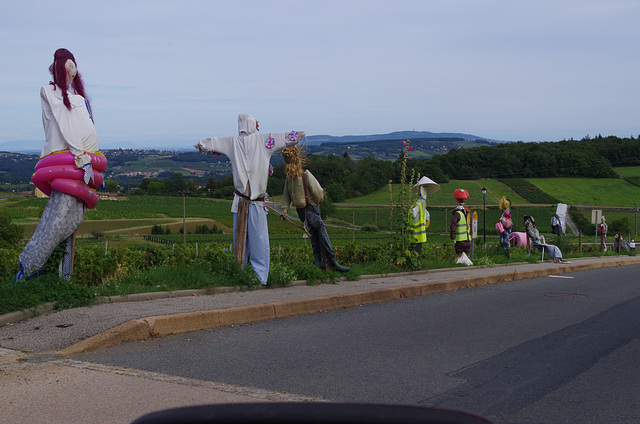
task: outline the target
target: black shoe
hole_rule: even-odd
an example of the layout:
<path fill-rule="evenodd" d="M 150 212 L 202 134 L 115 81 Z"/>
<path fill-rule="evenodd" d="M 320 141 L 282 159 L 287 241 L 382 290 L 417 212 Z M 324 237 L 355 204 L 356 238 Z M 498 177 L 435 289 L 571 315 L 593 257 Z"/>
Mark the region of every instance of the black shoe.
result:
<path fill-rule="evenodd" d="M 335 257 L 333 257 L 328 259 L 330 265 L 332 269 L 332 270 L 342 272 L 349 272 L 350 268 L 345 266 L 340 265 L 336 260 Z"/>

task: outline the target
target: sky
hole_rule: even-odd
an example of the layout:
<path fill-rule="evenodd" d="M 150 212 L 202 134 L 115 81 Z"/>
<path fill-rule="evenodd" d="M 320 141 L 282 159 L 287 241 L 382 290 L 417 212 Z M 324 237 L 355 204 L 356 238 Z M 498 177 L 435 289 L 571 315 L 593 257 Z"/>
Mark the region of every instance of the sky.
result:
<path fill-rule="evenodd" d="M 637 0 L 543 0 L 539 1 L 489 0 L 312 0 L 126 0 L 59 2 L 41 0 L 1 1 L 0 42 L 3 59 L 0 69 L 0 150 L 40 149 L 44 139 L 38 90 L 51 79 L 48 69 L 56 49 L 64 46 L 74 54 L 93 110 L 101 148 L 188 148 L 200 138 L 237 134 L 237 114 L 248 113 L 259 119 L 261 132 L 303 130 L 309 135 L 366 135 L 408 130 L 465 133 L 501 141 L 551 141 L 597 135 L 640 136 L 639 26 L 640 4 Z"/>

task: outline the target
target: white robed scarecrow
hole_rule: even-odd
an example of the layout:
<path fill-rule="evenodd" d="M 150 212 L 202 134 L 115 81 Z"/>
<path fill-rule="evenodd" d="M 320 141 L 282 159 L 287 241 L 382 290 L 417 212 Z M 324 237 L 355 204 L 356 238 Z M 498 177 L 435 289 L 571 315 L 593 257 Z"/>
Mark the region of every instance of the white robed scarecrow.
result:
<path fill-rule="evenodd" d="M 285 147 L 296 144 L 306 135 L 303 131 L 294 131 L 283 133 L 256 134 L 258 123 L 253 116 L 241 113 L 238 117 L 238 136 L 204 138 L 194 146 L 201 151 L 227 155 L 231 162 L 235 192 L 231 210 L 234 215 L 234 235 L 235 259 L 243 265 L 249 260 L 262 285 L 266 285 L 269 272 L 270 253 L 269 248 L 269 237 L 267 223 L 267 212 L 264 204 L 271 156 Z"/>

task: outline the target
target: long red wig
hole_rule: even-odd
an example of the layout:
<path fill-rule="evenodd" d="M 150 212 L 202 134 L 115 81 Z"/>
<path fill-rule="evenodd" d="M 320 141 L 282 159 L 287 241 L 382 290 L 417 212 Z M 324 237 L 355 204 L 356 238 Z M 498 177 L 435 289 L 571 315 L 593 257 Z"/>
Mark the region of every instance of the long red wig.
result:
<path fill-rule="evenodd" d="M 66 70 L 65 65 L 67 60 L 70 59 L 78 66 L 74 56 L 68 49 L 60 48 L 54 52 L 54 61 L 49 68 L 49 70 L 54 80 L 49 83 L 54 86 L 55 90 L 57 85 L 61 90 L 63 97 L 63 102 L 67 109 L 71 110 L 71 105 L 68 96 L 68 88 L 66 82 Z M 93 117 L 89 101 L 85 93 L 84 86 L 80 73 L 78 72 L 70 85 L 75 91 L 78 94 L 85 98 L 90 115 Z"/>

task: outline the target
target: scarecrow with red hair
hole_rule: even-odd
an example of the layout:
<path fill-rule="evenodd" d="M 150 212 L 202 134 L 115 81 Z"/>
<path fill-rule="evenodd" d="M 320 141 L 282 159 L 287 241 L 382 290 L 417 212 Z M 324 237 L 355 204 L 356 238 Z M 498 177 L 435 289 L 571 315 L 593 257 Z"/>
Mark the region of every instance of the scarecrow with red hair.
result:
<path fill-rule="evenodd" d="M 45 143 L 32 179 L 36 186 L 50 197 L 33 235 L 19 257 L 19 270 L 14 281 L 29 278 L 38 274 L 42 269 L 56 247 L 66 239 L 67 245 L 60 274 L 62 278 L 70 279 L 72 267 L 73 236 L 81 223 L 87 209 L 95 206 L 98 200 L 94 190 L 102 185 L 103 178 L 101 173 L 106 167 L 106 160 L 98 148 L 98 139 L 93 120 L 91 106 L 86 96 L 83 82 L 76 66 L 76 59 L 69 50 L 62 48 L 55 51 L 54 60 L 49 69 L 53 80 L 41 89 L 42 118 L 45 134 Z"/>

